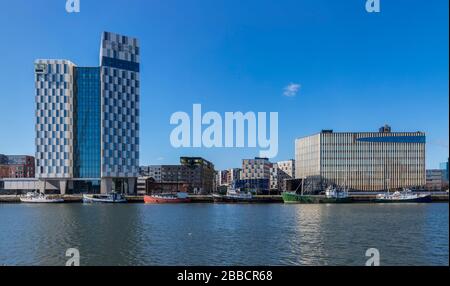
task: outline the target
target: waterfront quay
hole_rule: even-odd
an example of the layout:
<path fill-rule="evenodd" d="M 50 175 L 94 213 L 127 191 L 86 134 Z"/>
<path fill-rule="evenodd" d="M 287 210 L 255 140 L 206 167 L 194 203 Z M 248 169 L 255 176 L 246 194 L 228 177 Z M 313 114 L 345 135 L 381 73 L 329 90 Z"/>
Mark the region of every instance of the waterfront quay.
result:
<path fill-rule="evenodd" d="M 272 203 L 279 204 L 283 204 L 283 200 L 281 195 L 261 195 L 257 196 L 254 196 L 252 203 L 257 204 L 268 204 Z M 353 203 L 373 203 L 376 198 L 376 194 L 359 193 L 357 194 L 350 194 Z M 211 195 L 193 195 L 189 197 L 190 199 L 190 203 L 214 203 L 213 196 Z M 82 195 L 54 195 L 53 198 L 62 198 L 64 201 L 64 203 L 82 203 L 83 199 Z M 449 197 L 448 193 L 431 193 L 432 202 L 449 202 Z M 16 195 L 2 195 L 0 198 L 0 203 L 20 203 L 20 196 Z M 128 203 L 144 203 L 144 196 L 125 196 Z M 313 203 L 320 204 L 321 200 L 325 198 L 325 196 L 318 195 L 316 196 L 311 196 L 313 199 Z"/>

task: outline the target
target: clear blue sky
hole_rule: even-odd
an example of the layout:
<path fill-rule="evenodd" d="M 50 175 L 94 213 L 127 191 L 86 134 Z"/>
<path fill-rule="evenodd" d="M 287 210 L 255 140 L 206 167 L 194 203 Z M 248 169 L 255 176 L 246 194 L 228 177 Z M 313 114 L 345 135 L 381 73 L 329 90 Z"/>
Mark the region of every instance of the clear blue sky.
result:
<path fill-rule="evenodd" d="M 173 127 L 169 123 L 170 114 L 177 111 L 192 112 L 192 104 L 201 102 L 204 110 L 223 113 L 227 111 L 279 111 L 279 155 L 275 160 L 294 158 L 294 139 L 326 129 L 341 131 L 372 131 L 389 122 L 395 131 L 426 131 L 428 136 L 427 167 L 435 168 L 448 157 L 449 119 L 448 0 L 381 0 L 382 10 L 380 14 L 367 14 L 364 7 L 366 0 L 272 0 L 81 0 L 81 14 L 68 14 L 65 10 L 65 0 L 1 0 L 0 19 L 2 67 L 0 71 L 0 153 L 15 154 L 34 154 L 34 86 L 33 63 L 36 58 L 67 58 L 81 66 L 98 66 L 100 34 L 105 30 L 139 37 L 142 47 L 141 164 L 162 164 L 177 163 L 180 155 L 199 155 L 213 161 L 218 168 L 241 166 L 241 159 L 258 156 L 258 149 L 173 149 L 168 138 Z M 282 90 L 291 83 L 301 84 L 301 89 L 295 97 L 285 97 Z"/>

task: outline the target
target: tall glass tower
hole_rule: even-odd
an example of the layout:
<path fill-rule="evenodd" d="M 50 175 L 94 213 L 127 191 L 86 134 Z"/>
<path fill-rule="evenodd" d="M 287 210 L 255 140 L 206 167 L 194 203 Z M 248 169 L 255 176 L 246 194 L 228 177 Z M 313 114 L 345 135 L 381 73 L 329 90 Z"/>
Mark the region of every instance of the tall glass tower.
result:
<path fill-rule="evenodd" d="M 140 51 L 137 39 L 106 32 L 102 36 L 99 67 L 79 67 L 67 60 L 39 60 L 35 61 L 36 87 L 36 173 L 41 182 L 41 191 L 58 188 L 62 193 L 71 192 L 98 192 L 107 193 L 113 191 L 118 192 L 133 193 L 139 165 L 139 102 L 140 98 L 139 65 Z"/>

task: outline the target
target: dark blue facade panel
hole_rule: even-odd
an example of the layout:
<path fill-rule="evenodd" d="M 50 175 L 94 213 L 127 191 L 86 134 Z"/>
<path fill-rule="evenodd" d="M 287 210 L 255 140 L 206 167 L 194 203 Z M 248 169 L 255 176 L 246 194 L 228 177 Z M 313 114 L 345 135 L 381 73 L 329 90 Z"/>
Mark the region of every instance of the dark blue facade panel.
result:
<path fill-rule="evenodd" d="M 140 68 L 139 63 L 112 58 L 104 56 L 103 55 L 101 66 L 111 67 L 114 68 L 126 70 L 135 72 L 139 72 Z"/>
<path fill-rule="evenodd" d="M 426 136 L 386 136 L 384 137 L 373 137 L 359 138 L 355 140 L 361 142 L 378 143 L 426 143 Z"/>

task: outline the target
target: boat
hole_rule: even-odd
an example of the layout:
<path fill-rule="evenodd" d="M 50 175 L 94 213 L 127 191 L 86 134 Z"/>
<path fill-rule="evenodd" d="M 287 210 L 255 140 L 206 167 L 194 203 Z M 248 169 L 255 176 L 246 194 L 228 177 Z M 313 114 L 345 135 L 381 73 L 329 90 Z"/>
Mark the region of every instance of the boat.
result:
<path fill-rule="evenodd" d="M 215 203 L 249 203 L 254 202 L 254 199 L 252 193 L 248 192 L 246 193 L 242 192 L 238 189 L 229 189 L 225 195 L 217 194 L 213 194 L 213 199 Z"/>
<path fill-rule="evenodd" d="M 345 189 L 341 189 L 334 187 L 331 186 L 326 189 L 325 194 L 325 198 L 321 199 L 319 203 L 349 203 L 353 201 L 349 195 L 348 189 L 344 188 Z"/>
<path fill-rule="evenodd" d="M 38 192 L 30 192 L 25 195 L 26 196 L 22 196 L 21 195 L 20 200 L 22 203 L 63 203 L 64 201 L 63 199 L 59 198 L 52 198 L 42 193 Z"/>
<path fill-rule="evenodd" d="M 404 189 L 403 192 L 397 191 L 393 193 L 388 192 L 386 193 L 377 195 L 375 202 L 380 203 L 428 203 L 432 202 L 432 198 L 431 195 L 427 194 L 414 194 L 411 190 L 407 189 Z"/>
<path fill-rule="evenodd" d="M 97 195 L 83 195 L 83 202 L 86 203 L 126 203 L 127 201 L 123 195 L 118 193 L 109 193 L 111 194 Z"/>
<path fill-rule="evenodd" d="M 305 195 L 299 194 L 295 192 L 283 192 L 282 194 L 282 198 L 285 204 L 308 204 L 319 203 L 318 196 L 309 195 Z"/>
<path fill-rule="evenodd" d="M 144 196 L 144 202 L 147 204 L 159 204 L 178 203 L 187 203 L 191 201 L 191 199 L 189 198 L 187 193 L 181 192 L 177 192 L 179 193 L 172 193 L 149 195 Z"/>
<path fill-rule="evenodd" d="M 351 203 L 352 200 L 347 189 L 341 189 L 331 186 L 326 189 L 325 195 L 311 195 L 299 194 L 296 192 L 286 192 L 282 193 L 282 197 L 285 204 L 314 204 L 321 203 L 319 204 L 342 203 Z"/>

